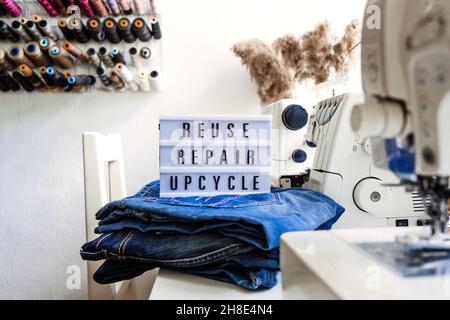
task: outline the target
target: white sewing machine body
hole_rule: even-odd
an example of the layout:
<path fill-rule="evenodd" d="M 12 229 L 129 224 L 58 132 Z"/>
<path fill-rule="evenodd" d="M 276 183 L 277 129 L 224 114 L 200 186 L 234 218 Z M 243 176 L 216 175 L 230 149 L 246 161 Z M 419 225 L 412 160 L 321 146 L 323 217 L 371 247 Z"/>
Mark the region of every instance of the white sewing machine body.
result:
<path fill-rule="evenodd" d="M 344 207 L 346 211 L 336 224 L 334 228 L 354 228 L 400 226 L 420 226 L 426 224 L 429 218 L 425 215 L 424 200 L 417 193 L 406 193 L 404 186 L 391 186 L 400 183 L 395 175 L 389 171 L 375 167 L 372 162 L 370 140 L 361 141 L 359 136 L 353 133 L 350 124 L 351 111 L 354 105 L 363 102 L 364 98 L 362 94 L 345 94 L 325 100 L 315 106 L 310 121 L 306 138 L 308 142 L 317 145 L 316 153 L 309 180 L 304 187 L 327 195 Z"/>
<path fill-rule="evenodd" d="M 309 115 L 312 111 L 302 104 L 296 99 L 283 99 L 268 106 L 264 113 L 272 116 L 272 181 L 275 186 L 294 187 L 294 185 L 284 185 L 280 180 L 281 177 L 292 176 L 297 176 L 305 173 L 307 169 L 312 165 L 314 157 L 315 149 L 307 146 L 305 137 L 307 130 L 307 126 Z"/>
<path fill-rule="evenodd" d="M 450 115 L 450 84 L 449 80 L 450 68 L 450 29 L 448 23 L 448 17 L 450 10 L 450 2 L 443 0 L 430 1 L 422 0 L 399 0 L 395 1 L 377 0 L 370 0 L 367 4 L 362 34 L 362 78 L 367 99 L 365 103 L 355 108 L 352 124 L 355 130 L 362 135 L 386 139 L 396 139 L 398 147 L 413 153 L 412 164 L 403 170 L 392 165 L 388 159 L 396 156 L 386 151 L 384 145 L 379 145 L 379 154 L 374 159 L 378 166 L 388 168 L 400 175 L 408 176 L 433 176 L 448 177 L 450 173 L 450 150 L 448 146 L 448 119 Z M 380 11 L 383 15 L 382 25 L 377 26 L 377 15 Z M 409 159 L 400 158 L 405 164 Z"/>
<path fill-rule="evenodd" d="M 340 300 L 363 299 L 375 300 L 382 299 L 402 300 L 406 299 L 419 300 L 450 300 L 450 276 L 447 268 L 431 276 L 405 277 L 395 268 L 361 249 L 359 245 L 363 243 L 393 243 L 397 237 L 404 236 L 408 234 L 425 235 L 430 234 L 430 228 L 382 228 L 341 230 L 288 233 L 282 236 L 280 263 L 283 276 L 283 299 L 287 300 L 298 299 Z"/>

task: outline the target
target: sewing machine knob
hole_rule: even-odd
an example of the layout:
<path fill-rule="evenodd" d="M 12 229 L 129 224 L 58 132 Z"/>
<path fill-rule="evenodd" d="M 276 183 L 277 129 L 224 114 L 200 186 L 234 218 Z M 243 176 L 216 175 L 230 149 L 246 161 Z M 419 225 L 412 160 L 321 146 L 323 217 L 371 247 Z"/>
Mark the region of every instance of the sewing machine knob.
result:
<path fill-rule="evenodd" d="M 353 199 L 356 206 L 361 210 L 367 213 L 376 215 L 388 211 L 390 206 L 392 197 L 391 190 L 389 187 L 384 186 L 380 180 L 375 178 L 367 178 L 360 181 L 355 187 L 353 193 Z"/>
<path fill-rule="evenodd" d="M 284 111 L 282 115 L 282 121 L 286 128 L 293 131 L 297 131 L 303 128 L 307 125 L 309 117 L 308 113 L 302 106 L 298 105 L 289 105 Z"/>
<path fill-rule="evenodd" d="M 307 160 L 307 156 L 306 152 L 300 149 L 296 150 L 295 150 L 292 155 L 292 158 L 295 163 L 303 163 Z"/>

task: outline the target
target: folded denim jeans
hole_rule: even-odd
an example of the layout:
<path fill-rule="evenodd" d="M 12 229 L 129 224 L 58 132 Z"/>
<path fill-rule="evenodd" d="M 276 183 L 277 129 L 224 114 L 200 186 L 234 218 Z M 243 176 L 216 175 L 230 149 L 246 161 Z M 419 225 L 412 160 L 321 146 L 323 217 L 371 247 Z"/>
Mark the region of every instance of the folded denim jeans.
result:
<path fill-rule="evenodd" d="M 123 230 L 117 232 L 106 234 L 84 245 L 81 252 L 82 259 L 94 261 L 106 259 L 106 261 L 93 276 L 96 281 L 103 284 L 110 283 L 133 278 L 148 270 L 158 267 L 181 271 L 186 273 L 200 275 L 205 277 L 232 283 L 236 283 L 248 289 L 269 288 L 276 284 L 276 278 L 278 271 L 278 249 L 265 252 L 243 242 L 214 233 L 205 233 L 200 236 L 196 235 L 161 234 L 145 233 L 135 230 Z"/>
<path fill-rule="evenodd" d="M 159 181 L 154 181 L 146 186 L 134 196 L 108 204 L 97 213 L 96 217 L 99 221 L 99 225 L 95 232 L 103 235 L 83 246 L 81 253 L 84 260 L 107 260 L 95 274 L 94 279 L 101 283 L 110 283 L 134 277 L 150 269 L 157 267 L 172 269 L 213 279 L 234 283 L 248 289 L 270 288 L 276 285 L 280 237 L 283 233 L 297 231 L 310 231 L 318 229 L 330 229 L 345 210 L 329 198 L 316 192 L 300 189 L 275 189 L 269 194 L 243 195 L 228 195 L 212 197 L 159 198 Z"/>
<path fill-rule="evenodd" d="M 253 270 L 249 269 L 244 269 L 238 266 L 230 266 L 226 267 L 219 265 L 217 266 L 210 266 L 202 268 L 182 270 L 182 272 L 218 281 L 234 284 L 246 289 L 253 290 L 274 288 L 278 281 L 278 271 L 274 269 L 269 269 L 261 268 Z M 126 261 L 121 262 L 106 260 L 94 274 L 94 280 L 101 284 L 110 284 L 120 281 L 132 279 L 155 267 L 154 265 Z M 179 269 L 166 267 L 166 269 L 172 270 L 180 272 Z"/>
<path fill-rule="evenodd" d="M 108 204 L 97 213 L 96 218 L 100 221 L 95 233 L 109 233 L 127 228 L 139 230 L 143 232 L 173 232 L 185 234 L 197 234 L 211 230 L 215 230 L 224 235 L 246 242 L 264 250 L 279 248 L 281 234 L 289 232 L 302 231 L 310 231 L 320 229 L 330 229 L 343 213 L 344 209 L 327 196 L 319 193 L 298 188 L 290 189 L 273 189 L 272 193 L 234 196 L 228 195 L 209 197 L 165 198 L 159 198 L 159 181 L 155 181 L 146 186 L 134 196 Z"/>

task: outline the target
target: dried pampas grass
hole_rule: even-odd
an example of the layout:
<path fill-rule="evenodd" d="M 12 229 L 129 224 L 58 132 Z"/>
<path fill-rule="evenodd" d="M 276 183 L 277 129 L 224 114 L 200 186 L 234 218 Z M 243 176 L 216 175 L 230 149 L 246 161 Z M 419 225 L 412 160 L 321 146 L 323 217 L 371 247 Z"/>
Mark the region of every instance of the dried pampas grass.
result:
<path fill-rule="evenodd" d="M 275 40 L 273 47 L 276 53 L 280 55 L 286 67 L 293 70 L 298 70 L 302 68 L 303 64 L 303 51 L 302 47 L 298 38 L 291 34 L 289 34 Z"/>
<path fill-rule="evenodd" d="M 347 72 L 348 63 L 344 60 L 351 52 L 351 51 L 357 44 L 359 36 L 359 24 L 357 20 L 353 20 L 346 28 L 343 36 L 340 41 L 333 46 L 333 50 L 335 59 L 338 59 L 334 62 L 333 67 L 338 71 L 340 70 L 345 73 Z"/>
<path fill-rule="evenodd" d="M 358 34 L 358 23 L 355 19 L 345 29 L 343 37 L 338 41 L 332 36 L 328 22 L 321 23 L 315 29 L 304 34 L 298 38 L 291 34 L 286 35 L 275 40 L 272 47 L 257 39 L 237 43 L 233 48 L 233 52 L 241 58 L 242 62 L 248 69 L 252 77 L 258 85 L 258 93 L 263 103 L 268 104 L 284 98 L 291 98 L 295 81 L 301 82 L 312 78 L 316 84 L 326 82 L 334 70 L 337 73 L 344 74 L 348 72 L 348 62 L 346 58 L 357 43 Z"/>
<path fill-rule="evenodd" d="M 255 39 L 234 44 L 233 53 L 240 58 L 242 62 L 248 69 L 252 78 L 256 83 L 258 87 L 258 94 L 263 104 L 267 105 L 276 101 L 292 97 L 293 79 L 290 75 L 288 70 L 280 60 L 270 46 L 259 40 Z"/>
<path fill-rule="evenodd" d="M 287 35 L 274 40 L 273 47 L 277 54 L 281 56 L 285 65 L 291 69 L 294 74 L 296 80 L 301 81 L 313 79 L 317 85 L 328 80 L 332 71 L 340 73 L 346 73 L 348 64 L 345 58 L 352 48 L 356 45 L 358 32 L 358 22 L 354 19 L 345 29 L 343 37 L 337 43 L 332 37 L 328 22 L 321 23 L 312 31 L 306 33 L 297 39 L 291 35 Z"/>

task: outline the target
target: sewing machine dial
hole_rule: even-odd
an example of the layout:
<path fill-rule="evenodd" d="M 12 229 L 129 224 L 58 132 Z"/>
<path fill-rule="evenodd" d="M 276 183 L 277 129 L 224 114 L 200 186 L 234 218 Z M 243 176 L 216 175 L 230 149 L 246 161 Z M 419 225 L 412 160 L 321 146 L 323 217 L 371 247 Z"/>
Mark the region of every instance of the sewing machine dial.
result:
<path fill-rule="evenodd" d="M 386 212 L 391 202 L 391 190 L 389 187 L 383 186 L 382 181 L 376 178 L 366 178 L 358 183 L 354 189 L 353 198 L 356 206 L 361 210 L 368 213 L 375 214 L 382 212 Z"/>

